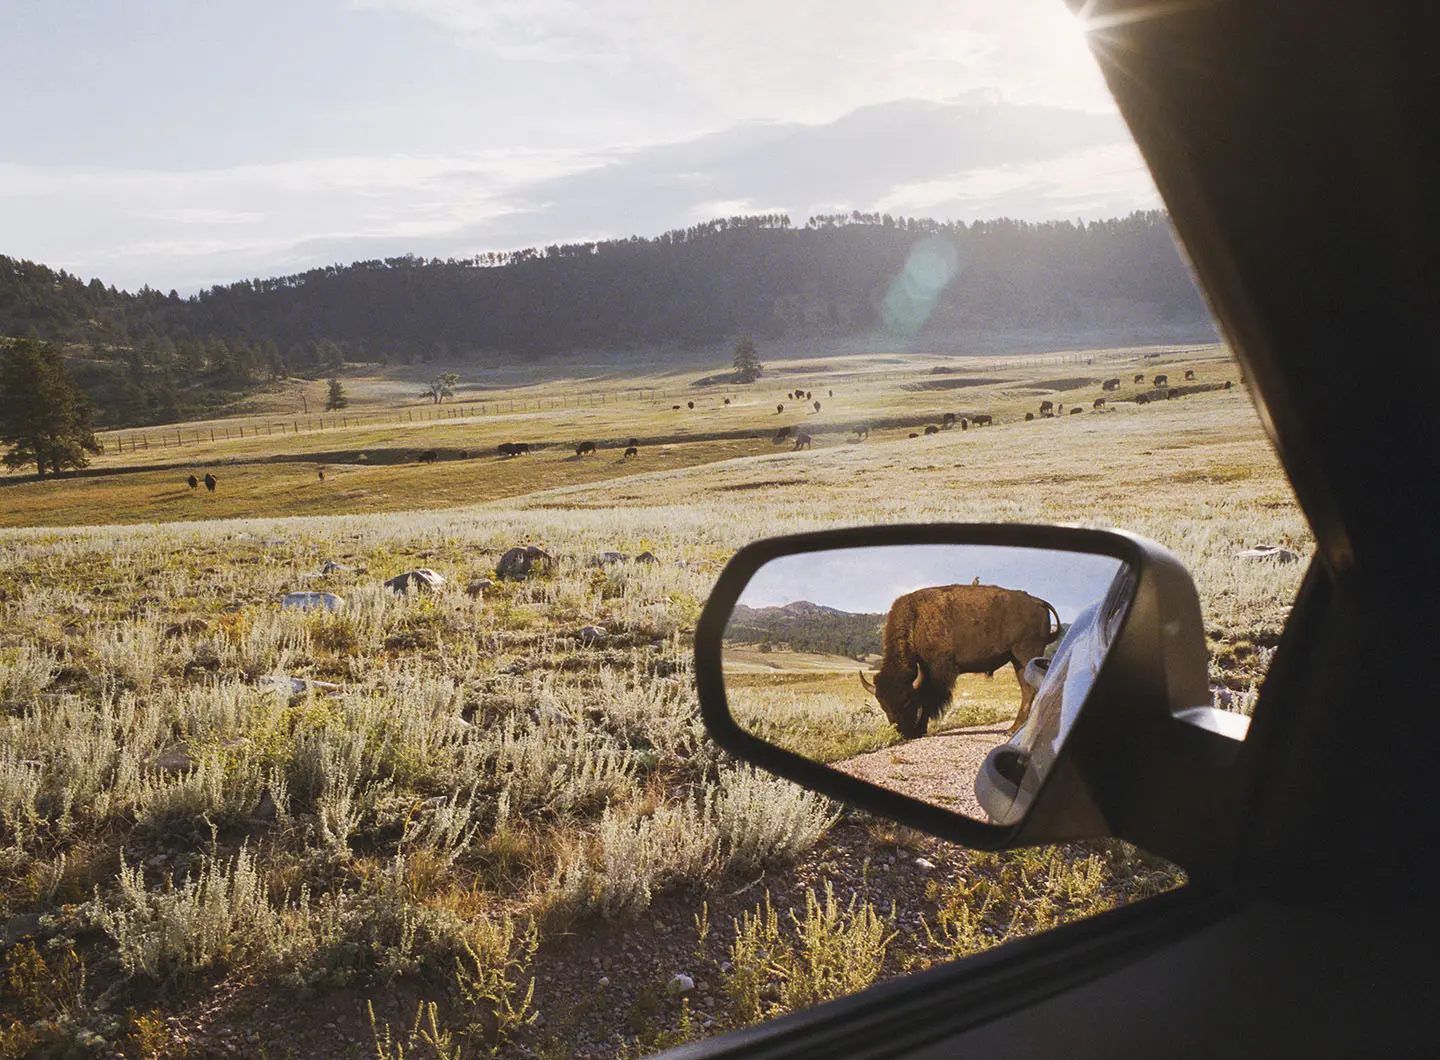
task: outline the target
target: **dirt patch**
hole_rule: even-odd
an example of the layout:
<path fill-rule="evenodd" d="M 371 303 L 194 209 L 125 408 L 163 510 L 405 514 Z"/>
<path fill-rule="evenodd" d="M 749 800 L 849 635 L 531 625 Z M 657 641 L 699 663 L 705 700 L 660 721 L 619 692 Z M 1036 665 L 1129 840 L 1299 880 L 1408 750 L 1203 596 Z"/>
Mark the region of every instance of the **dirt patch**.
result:
<path fill-rule="evenodd" d="M 991 749 L 1005 741 L 1007 725 L 999 724 L 951 730 L 855 757 L 835 766 L 841 771 L 888 789 L 985 821 L 987 816 L 975 800 L 973 782 L 985 757 Z"/>

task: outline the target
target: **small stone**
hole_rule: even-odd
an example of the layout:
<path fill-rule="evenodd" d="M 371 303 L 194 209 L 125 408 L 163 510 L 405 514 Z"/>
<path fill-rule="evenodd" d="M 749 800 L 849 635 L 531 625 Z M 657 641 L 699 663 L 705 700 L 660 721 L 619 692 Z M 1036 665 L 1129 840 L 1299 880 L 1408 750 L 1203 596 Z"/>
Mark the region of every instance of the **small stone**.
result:
<path fill-rule="evenodd" d="M 917 857 L 914 862 L 915 866 L 923 871 L 931 871 L 935 869 L 935 864 L 929 860 L 923 857 Z"/>
<path fill-rule="evenodd" d="M 666 993 L 672 996 L 681 996 L 692 992 L 695 987 L 694 980 L 689 976 L 679 972 L 667 983 Z"/>
<path fill-rule="evenodd" d="M 578 635 L 584 643 L 591 644 L 603 642 L 608 636 L 608 632 L 602 627 L 594 625 L 588 625 L 583 627 L 578 631 Z"/>
<path fill-rule="evenodd" d="M 470 581 L 466 586 L 465 591 L 467 595 L 473 598 L 478 598 L 483 594 L 484 590 L 491 588 L 494 584 L 493 580 L 489 578 L 481 578 Z"/>
<path fill-rule="evenodd" d="M 657 557 L 651 551 L 645 551 L 635 557 L 635 563 L 655 564 L 659 562 Z"/>
<path fill-rule="evenodd" d="M 597 980 L 599 987 L 608 987 L 610 984 L 610 978 L 607 976 L 602 976 Z"/>

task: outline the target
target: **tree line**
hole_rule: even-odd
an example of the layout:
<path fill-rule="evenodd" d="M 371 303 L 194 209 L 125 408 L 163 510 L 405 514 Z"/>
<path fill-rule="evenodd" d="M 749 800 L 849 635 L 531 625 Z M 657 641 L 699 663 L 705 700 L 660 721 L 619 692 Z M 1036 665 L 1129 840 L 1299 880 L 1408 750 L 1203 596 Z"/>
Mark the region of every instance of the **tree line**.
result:
<path fill-rule="evenodd" d="M 481 361 L 507 356 L 563 356 L 578 349 L 712 345 L 745 333 L 766 341 L 883 336 L 895 330 L 891 302 L 917 244 L 941 244 L 954 276 L 930 297 L 905 334 L 931 348 L 964 351 L 968 343 L 1017 329 L 1064 332 L 1131 329 L 1139 342 L 1148 328 L 1209 325 L 1209 314 L 1160 211 L 1103 221 L 1030 223 L 1006 219 L 965 224 L 861 212 L 814 216 L 798 227 L 784 213 L 719 219 L 652 237 L 563 244 L 455 258 L 391 257 L 215 286 L 188 298 L 143 287 L 133 294 L 36 264 L 0 256 L 0 335 L 64 342 L 72 370 L 106 425 L 157 423 L 215 411 L 256 386 L 290 376 L 329 378 L 356 362 Z"/>

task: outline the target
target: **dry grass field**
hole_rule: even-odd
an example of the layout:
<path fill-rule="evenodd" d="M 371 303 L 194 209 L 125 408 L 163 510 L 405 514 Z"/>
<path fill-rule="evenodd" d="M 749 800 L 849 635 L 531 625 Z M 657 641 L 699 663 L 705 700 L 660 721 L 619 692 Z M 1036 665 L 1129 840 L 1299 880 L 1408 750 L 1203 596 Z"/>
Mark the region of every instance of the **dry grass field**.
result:
<path fill-rule="evenodd" d="M 1193 368 L 1205 383 L 1239 376 L 1218 349 L 1151 358 L 1121 350 L 1062 373 L 1017 362 L 1000 382 L 939 392 L 903 388 L 938 376 L 930 363 L 833 358 L 802 382 L 837 394 L 808 418 L 772 411 L 793 377 L 766 378 L 748 405 L 693 413 L 615 405 L 532 413 L 533 419 L 448 421 L 343 439 L 331 432 L 287 438 L 340 453 L 490 445 L 510 437 L 556 443 L 527 457 L 335 465 L 320 484 L 313 451 L 214 446 L 220 490 L 192 495 L 175 469 L 0 486 L 0 707 L 0 1056 L 631 1056 L 782 1013 L 1175 885 L 1170 868 L 1118 843 L 980 856 L 841 809 L 726 758 L 703 735 L 690 672 L 693 624 L 720 568 L 735 548 L 762 535 L 865 522 L 952 520 L 1071 522 L 1134 529 L 1174 549 L 1197 579 L 1212 647 L 1212 678 L 1245 710 L 1298 586 L 1304 564 L 1243 563 L 1234 552 L 1263 541 L 1310 553 L 1309 533 L 1242 388 L 1197 391 L 1165 402 L 1089 407 L 1104 376 Z M 798 709 L 785 737 L 804 743 L 807 712 L 856 719 L 849 740 L 815 739 L 812 751 L 833 759 L 894 741 L 853 677 L 818 656 L 785 669 Z M 526 542 L 544 547 L 554 566 L 519 582 L 494 578 L 499 555 Z M 992 412 L 997 425 L 910 439 L 905 425 L 972 408 Z M 577 460 L 560 440 L 652 437 L 629 464 L 611 450 Z M 381 581 L 420 565 L 447 578 L 438 592 L 395 595 Z M 321 589 L 345 598 L 336 612 L 282 609 L 284 594 Z M 1084 403 L 1086 414 L 1024 422 L 1042 396 Z M 812 451 L 774 447 L 767 434 L 782 423 L 816 434 Z M 877 428 L 861 443 L 841 427 L 857 420 Z M 1002 672 L 973 694 L 1005 698 Z M 129 452 L 97 459 L 97 471 L 128 464 Z M 598 566 L 607 550 L 633 558 Z"/>

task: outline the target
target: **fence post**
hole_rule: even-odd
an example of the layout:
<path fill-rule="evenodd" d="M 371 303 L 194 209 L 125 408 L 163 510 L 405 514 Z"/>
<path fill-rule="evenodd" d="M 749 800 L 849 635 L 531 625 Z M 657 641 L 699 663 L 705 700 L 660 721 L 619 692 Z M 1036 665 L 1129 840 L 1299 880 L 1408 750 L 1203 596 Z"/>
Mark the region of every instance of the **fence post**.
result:
<path fill-rule="evenodd" d="M 183 439 L 180 432 L 177 428 L 177 447 L 183 446 Z"/>

